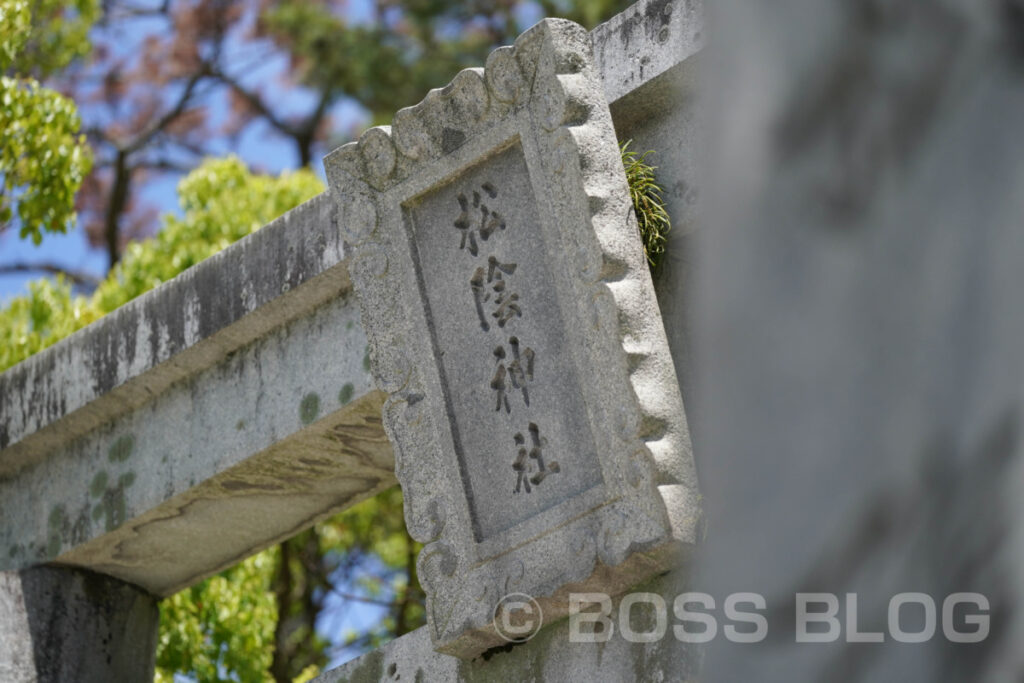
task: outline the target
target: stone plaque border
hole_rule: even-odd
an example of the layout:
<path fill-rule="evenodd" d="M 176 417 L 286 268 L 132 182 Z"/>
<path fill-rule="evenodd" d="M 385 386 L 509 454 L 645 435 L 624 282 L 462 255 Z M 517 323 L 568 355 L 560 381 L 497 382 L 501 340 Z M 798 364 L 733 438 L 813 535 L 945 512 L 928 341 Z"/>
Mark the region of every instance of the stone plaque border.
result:
<path fill-rule="evenodd" d="M 370 345 L 371 368 L 378 386 L 389 395 L 383 409 L 384 426 L 395 448 L 396 473 L 404 491 L 406 524 L 412 537 L 425 544 L 418 561 L 419 578 L 427 593 L 428 627 L 437 650 L 466 658 L 505 643 L 492 624 L 501 597 L 517 591 L 537 598 L 547 622 L 566 613 L 568 591 L 595 590 L 614 593 L 672 567 L 680 548 L 663 501 L 668 489 L 689 490 L 674 463 L 690 459 L 682 406 L 654 293 L 642 253 L 613 127 L 600 81 L 593 69 L 589 33 L 570 21 L 548 19 L 488 56 L 485 69 L 464 69 L 446 88 L 431 91 L 420 104 L 398 111 L 391 126 L 376 127 L 324 158 L 350 261 L 350 270 Z M 511 146 L 520 144 L 537 204 L 548 263 L 595 443 L 603 482 L 506 530 L 477 542 L 434 350 L 410 227 L 409 204 Z"/>

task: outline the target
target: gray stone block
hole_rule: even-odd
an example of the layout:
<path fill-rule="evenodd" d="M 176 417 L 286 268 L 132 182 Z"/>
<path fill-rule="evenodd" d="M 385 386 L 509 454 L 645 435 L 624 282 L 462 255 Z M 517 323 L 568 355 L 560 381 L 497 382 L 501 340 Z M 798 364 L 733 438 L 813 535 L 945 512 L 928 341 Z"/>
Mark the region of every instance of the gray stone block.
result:
<path fill-rule="evenodd" d="M 396 473 L 404 489 L 409 533 L 427 545 L 419 557 L 419 576 L 428 593 L 428 625 L 435 648 L 467 657 L 504 642 L 491 623 L 500 598 L 511 591 L 532 594 L 552 618 L 565 613 L 567 588 L 615 593 L 674 565 L 684 544 L 693 541 L 698 514 L 696 484 L 678 385 L 638 235 L 611 120 L 585 29 L 564 20 L 545 20 L 487 59 L 486 69 L 467 69 L 415 106 L 397 112 L 391 127 L 377 127 L 324 159 L 370 346 L 371 367 L 378 387 L 390 396 L 384 406 L 384 424 L 396 450 Z"/>
<path fill-rule="evenodd" d="M 153 679 L 159 613 L 155 598 L 134 586 L 94 573 L 62 567 L 41 567 L 21 571 L 0 573 L 0 679 L 6 683 L 54 683 L 72 681 L 83 683 L 108 683 L 112 681 L 149 681 Z"/>

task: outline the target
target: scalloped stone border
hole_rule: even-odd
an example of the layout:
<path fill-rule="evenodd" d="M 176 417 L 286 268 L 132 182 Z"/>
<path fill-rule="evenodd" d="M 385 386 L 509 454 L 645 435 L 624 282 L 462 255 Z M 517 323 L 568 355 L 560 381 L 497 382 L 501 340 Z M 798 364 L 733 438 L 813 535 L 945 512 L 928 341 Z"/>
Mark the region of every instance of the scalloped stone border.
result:
<path fill-rule="evenodd" d="M 436 650 L 468 658 L 504 642 L 492 624 L 496 604 L 507 592 L 527 593 L 538 600 L 548 621 L 567 613 L 568 590 L 617 593 L 672 566 L 695 537 L 699 504 L 688 431 L 665 334 L 641 248 L 610 115 L 594 68 L 589 35 L 580 25 L 549 18 L 489 56 L 484 69 L 464 69 L 443 89 L 432 90 L 418 105 L 397 111 L 391 126 L 371 127 L 358 141 L 340 147 L 324 158 L 332 196 L 339 208 L 343 238 L 353 257 L 350 271 L 370 344 L 371 367 L 378 387 L 389 394 L 383 409 L 384 426 L 395 448 L 396 472 L 405 496 L 409 534 L 425 544 L 418 561 L 419 577 L 427 593 L 428 625 Z M 577 363 L 598 363 L 605 371 L 583 382 L 604 485 L 580 494 L 561 519 L 525 520 L 501 536 L 507 550 L 497 553 L 474 540 L 466 494 L 461 485 L 435 358 L 402 209 L 404 201 L 458 178 L 460 172 L 519 141 L 538 200 L 558 211 L 541 222 L 558 245 L 571 295 L 560 303 L 571 311 L 569 339 L 580 340 L 578 327 L 590 330 L 572 352 Z"/>

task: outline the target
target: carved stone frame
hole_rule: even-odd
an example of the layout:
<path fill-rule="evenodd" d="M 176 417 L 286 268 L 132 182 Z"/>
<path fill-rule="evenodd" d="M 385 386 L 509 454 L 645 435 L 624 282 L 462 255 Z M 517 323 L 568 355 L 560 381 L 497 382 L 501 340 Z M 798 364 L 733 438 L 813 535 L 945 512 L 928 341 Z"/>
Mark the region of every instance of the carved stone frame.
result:
<path fill-rule="evenodd" d="M 593 590 L 615 593 L 669 568 L 678 560 L 679 540 L 691 541 L 695 518 L 670 522 L 665 500 L 677 508 L 694 508 L 695 492 L 687 429 L 667 343 L 639 240 L 616 139 L 601 84 L 593 69 L 589 34 L 581 27 L 565 20 L 545 20 L 487 58 L 486 68 L 461 71 L 445 89 L 431 91 L 420 104 L 397 112 L 391 127 L 376 127 L 324 158 L 332 194 L 340 209 L 340 222 L 351 257 L 350 269 L 370 344 L 371 367 L 379 387 L 389 395 L 383 410 L 384 426 L 395 448 L 397 476 L 403 487 L 408 531 L 425 546 L 418 560 L 419 577 L 427 593 L 428 628 L 438 650 L 466 658 L 505 642 L 491 623 L 501 596 L 521 592 L 537 598 L 547 621 L 567 613 L 567 592 Z M 575 367 L 602 367 L 580 381 L 604 482 L 481 543 L 476 541 L 445 404 L 405 209 L 411 200 L 455 180 L 466 170 L 514 144 L 521 145 L 539 212 L 550 265 Z"/>

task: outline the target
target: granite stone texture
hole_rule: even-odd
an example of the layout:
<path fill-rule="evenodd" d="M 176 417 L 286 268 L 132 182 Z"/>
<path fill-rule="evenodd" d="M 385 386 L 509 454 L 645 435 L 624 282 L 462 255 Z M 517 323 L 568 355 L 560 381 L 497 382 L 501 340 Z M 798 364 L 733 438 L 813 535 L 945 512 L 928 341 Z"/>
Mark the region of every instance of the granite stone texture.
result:
<path fill-rule="evenodd" d="M 431 91 L 420 104 L 397 112 L 392 126 L 374 128 L 324 159 L 370 347 L 371 365 L 378 387 L 388 394 L 383 421 L 396 450 L 396 473 L 403 486 L 409 532 L 426 545 L 419 559 L 419 576 L 428 593 L 428 626 L 437 649 L 467 658 L 504 642 L 491 621 L 501 596 L 513 591 L 529 593 L 554 617 L 565 613 L 567 585 L 616 593 L 677 563 L 680 550 L 695 537 L 697 493 L 686 423 L 672 362 L 638 235 L 610 116 L 593 64 L 589 34 L 565 20 L 545 20 L 488 58 L 485 69 L 465 69 L 444 89 Z"/>
<path fill-rule="evenodd" d="M 68 681 L 87 683 L 108 683 L 112 681 L 152 681 L 154 672 L 159 614 L 155 598 L 133 586 L 95 573 L 67 568 L 40 567 L 15 572 L 0 572 L 0 681 L 7 683 L 62 683 Z"/>
<path fill-rule="evenodd" d="M 16 476 L 0 479 L 0 571 L 53 561 L 85 567 L 138 585 L 155 594 L 167 595 L 337 511 L 394 484 L 392 451 L 380 423 L 381 393 L 374 389 L 365 359 L 366 341 L 352 297 L 342 292 L 306 316 L 282 326 L 235 352 L 228 360 L 173 385 L 144 404 L 71 441 L 48 458 L 21 468 Z"/>
<path fill-rule="evenodd" d="M 331 201 L 321 196 L 308 201 L 221 252 L 0 374 L 0 479 L 15 476 L 19 470 L 65 448 L 69 442 L 145 404 L 180 381 L 220 362 L 227 356 L 344 293 L 349 283 Z"/>

